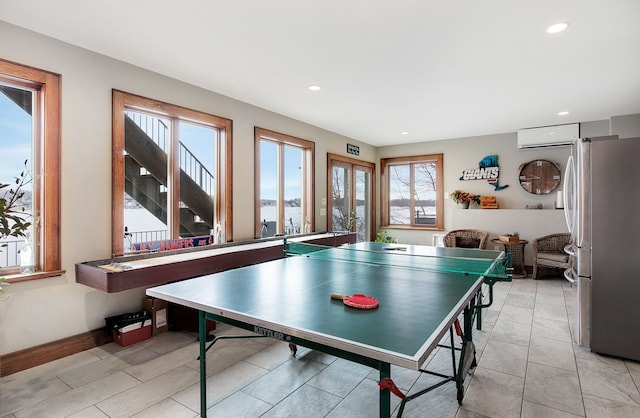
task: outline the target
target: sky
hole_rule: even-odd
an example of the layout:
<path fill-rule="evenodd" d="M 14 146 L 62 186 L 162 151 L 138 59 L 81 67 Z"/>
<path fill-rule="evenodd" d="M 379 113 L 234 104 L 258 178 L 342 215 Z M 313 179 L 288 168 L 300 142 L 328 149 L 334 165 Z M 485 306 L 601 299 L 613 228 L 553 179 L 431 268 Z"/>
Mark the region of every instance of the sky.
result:
<path fill-rule="evenodd" d="M 277 196 L 277 177 L 276 173 L 277 159 L 277 145 L 269 141 L 262 141 L 260 149 L 261 156 L 260 161 L 260 193 L 262 199 L 266 199 L 275 200 Z M 297 198 L 301 198 L 301 176 L 302 152 L 298 147 L 288 146 L 285 149 L 284 167 L 285 177 L 285 200 Z"/>
<path fill-rule="evenodd" d="M 24 167 L 24 161 L 27 159 L 31 160 L 31 116 L 10 100 L 5 95 L 0 92 L 0 181 L 4 183 L 10 183 L 14 181 L 14 178 L 20 174 Z"/>
<path fill-rule="evenodd" d="M 180 123 L 180 140 L 189 151 L 194 154 L 197 159 L 214 175 L 214 167 L 215 153 L 213 131 L 207 128 L 187 123 Z"/>

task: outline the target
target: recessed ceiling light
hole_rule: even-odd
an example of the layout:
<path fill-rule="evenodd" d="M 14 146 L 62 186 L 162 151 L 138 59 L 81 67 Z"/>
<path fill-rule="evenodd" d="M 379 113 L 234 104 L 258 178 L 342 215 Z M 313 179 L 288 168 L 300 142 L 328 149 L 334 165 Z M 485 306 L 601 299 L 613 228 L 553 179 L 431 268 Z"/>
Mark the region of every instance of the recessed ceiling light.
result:
<path fill-rule="evenodd" d="M 561 22 L 552 25 L 547 28 L 546 32 L 552 34 L 558 33 L 563 31 L 567 29 L 569 25 L 569 24 L 565 22 Z"/>
<path fill-rule="evenodd" d="M 562 112 L 558 112 L 557 115 L 560 116 L 564 116 L 569 114 L 569 112 L 567 111 L 560 111 Z"/>
<path fill-rule="evenodd" d="M 320 86 L 316 85 L 312 85 L 308 87 L 309 90 L 314 91 L 318 91 L 322 88 Z"/>
<path fill-rule="evenodd" d="M 405 131 L 401 132 L 401 135 L 407 135 L 410 133 L 408 131 Z"/>

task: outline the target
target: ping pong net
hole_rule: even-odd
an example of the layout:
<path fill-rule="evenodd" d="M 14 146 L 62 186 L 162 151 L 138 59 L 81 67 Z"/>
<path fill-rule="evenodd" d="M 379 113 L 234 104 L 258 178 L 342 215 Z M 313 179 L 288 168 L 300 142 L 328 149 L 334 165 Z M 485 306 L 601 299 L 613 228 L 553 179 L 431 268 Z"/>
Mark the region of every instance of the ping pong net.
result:
<path fill-rule="evenodd" d="M 360 249 L 344 247 L 329 247 L 320 245 L 285 241 L 285 252 L 286 256 L 297 255 L 303 255 L 308 257 L 339 261 L 398 267 L 406 269 L 425 270 L 483 276 L 487 282 L 510 280 L 511 270 L 511 261 L 509 255 L 495 258 L 477 257 L 467 257 L 419 254 L 401 251 L 389 251 L 389 249 L 398 249 L 393 247 L 381 250 Z"/>

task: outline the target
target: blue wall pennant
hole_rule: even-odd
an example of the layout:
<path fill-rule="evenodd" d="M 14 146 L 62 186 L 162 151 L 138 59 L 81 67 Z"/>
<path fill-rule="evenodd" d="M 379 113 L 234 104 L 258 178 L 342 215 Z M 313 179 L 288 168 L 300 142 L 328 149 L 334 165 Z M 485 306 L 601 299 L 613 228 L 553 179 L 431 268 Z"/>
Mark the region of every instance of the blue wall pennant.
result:
<path fill-rule="evenodd" d="M 494 191 L 502 190 L 508 187 L 508 185 L 500 186 L 498 178 L 499 174 L 498 155 L 490 155 L 483 158 L 478 164 L 478 168 L 474 169 L 463 170 L 463 175 L 458 179 L 463 181 L 472 180 L 485 180 L 494 187 Z"/>

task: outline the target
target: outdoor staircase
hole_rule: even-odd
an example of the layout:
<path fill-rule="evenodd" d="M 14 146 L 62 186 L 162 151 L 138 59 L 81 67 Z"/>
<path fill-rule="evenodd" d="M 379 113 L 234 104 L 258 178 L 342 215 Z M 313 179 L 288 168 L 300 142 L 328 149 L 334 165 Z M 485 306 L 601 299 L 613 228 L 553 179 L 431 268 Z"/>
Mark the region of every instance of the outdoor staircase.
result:
<path fill-rule="evenodd" d="M 137 124 L 127 115 L 125 121 L 125 148 L 127 152 L 125 156 L 125 192 L 157 218 L 163 222 L 167 222 L 167 195 L 166 191 L 167 177 L 167 153 Z M 205 171 L 206 182 L 202 183 L 195 180 L 181 166 L 180 181 L 180 198 L 186 207 L 180 207 L 180 237 L 188 237 L 208 235 L 213 228 L 214 210 L 214 203 L 211 197 L 200 184 L 213 184 L 213 176 L 203 167 L 199 167 L 199 172 Z M 191 153 L 181 144 L 181 152 Z"/>

